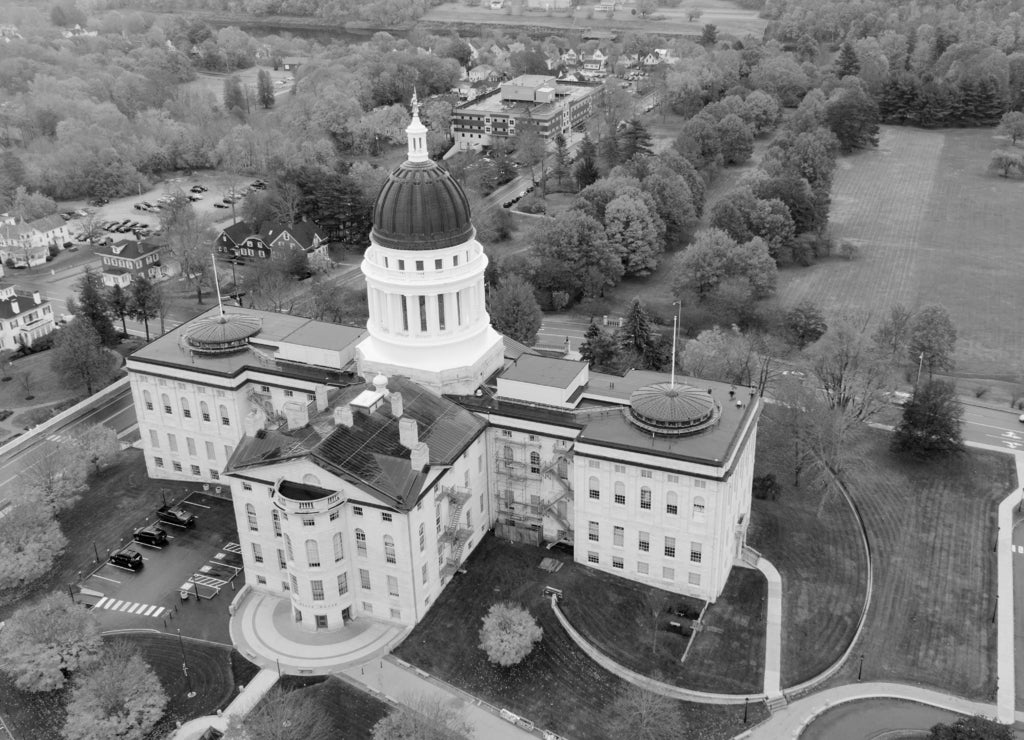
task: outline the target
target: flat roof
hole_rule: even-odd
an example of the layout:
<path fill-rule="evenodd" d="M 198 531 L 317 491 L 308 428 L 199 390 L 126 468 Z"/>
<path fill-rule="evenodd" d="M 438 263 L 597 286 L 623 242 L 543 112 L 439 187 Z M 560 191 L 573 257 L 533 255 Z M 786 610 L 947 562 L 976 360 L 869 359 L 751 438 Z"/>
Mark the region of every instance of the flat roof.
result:
<path fill-rule="evenodd" d="M 352 344 L 365 334 L 365 330 L 345 325 L 328 323 L 290 315 L 239 307 L 225 307 L 225 313 L 255 316 L 261 320 L 261 330 L 252 338 L 255 347 L 247 347 L 235 353 L 223 355 L 197 354 L 189 351 L 183 335 L 195 320 L 216 315 L 220 309 L 216 305 L 190 321 L 172 329 L 130 355 L 127 359 L 168 366 L 195 370 L 232 378 L 248 368 L 324 383 L 350 382 L 350 378 L 339 369 L 302 364 L 286 359 L 276 360 L 268 354 L 267 343 L 289 343 L 328 349 L 343 349 Z"/>
<path fill-rule="evenodd" d="M 578 377 L 581 371 L 587 364 L 582 361 L 576 361 L 533 355 L 523 354 L 497 377 L 501 379 L 565 389 Z"/>
<path fill-rule="evenodd" d="M 585 83 L 570 83 L 566 81 L 557 81 L 554 86 L 556 97 L 552 103 L 542 103 L 527 101 L 506 101 L 501 98 L 501 89 L 497 89 L 455 107 L 452 114 L 456 116 L 459 111 L 469 114 L 506 113 L 510 115 L 518 113 L 524 114 L 528 109 L 535 116 L 557 111 L 563 102 L 583 99 L 598 86 Z"/>

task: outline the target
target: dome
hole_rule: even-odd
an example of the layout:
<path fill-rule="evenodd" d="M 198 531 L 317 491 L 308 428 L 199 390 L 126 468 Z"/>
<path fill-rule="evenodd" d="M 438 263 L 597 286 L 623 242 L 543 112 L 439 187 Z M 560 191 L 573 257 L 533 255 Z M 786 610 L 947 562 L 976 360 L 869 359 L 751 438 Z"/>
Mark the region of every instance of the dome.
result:
<path fill-rule="evenodd" d="M 261 330 L 261 320 L 256 316 L 240 314 L 223 314 L 196 320 L 188 329 L 185 340 L 192 351 L 201 354 L 225 354 L 238 351 L 247 347 L 247 340 Z"/>
<path fill-rule="evenodd" d="M 685 385 L 673 385 L 669 383 L 660 383 L 640 388 L 630 395 L 630 416 L 633 423 L 643 430 L 665 436 L 676 436 L 690 434 L 704 430 L 716 423 L 721 414 L 721 408 L 710 392 Z"/>
<path fill-rule="evenodd" d="M 406 161 L 392 172 L 382 187 L 374 207 L 371 239 L 382 247 L 403 250 L 427 250 L 456 246 L 472 239 L 475 233 L 470 218 L 470 207 L 464 191 L 448 172 L 432 161 Z"/>

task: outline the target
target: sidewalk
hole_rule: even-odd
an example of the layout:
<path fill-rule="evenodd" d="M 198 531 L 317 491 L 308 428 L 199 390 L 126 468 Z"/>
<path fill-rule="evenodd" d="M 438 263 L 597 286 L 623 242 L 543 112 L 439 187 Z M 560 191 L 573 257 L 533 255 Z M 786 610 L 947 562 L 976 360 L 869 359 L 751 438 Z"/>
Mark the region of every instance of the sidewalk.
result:
<path fill-rule="evenodd" d="M 234 717 L 243 717 L 250 712 L 277 681 L 279 675 L 274 671 L 262 669 L 238 695 L 221 715 L 201 717 L 190 721 L 181 726 L 174 735 L 174 740 L 197 740 L 208 728 L 213 727 L 225 733 L 229 720 Z"/>
<path fill-rule="evenodd" d="M 400 705 L 413 696 L 424 696 L 459 705 L 474 728 L 472 737 L 478 740 L 518 740 L 535 736 L 502 719 L 494 712 L 488 710 L 485 703 L 446 684 L 430 677 L 426 673 L 410 667 L 404 668 L 396 658 L 389 656 L 341 671 L 345 676 L 364 686 L 372 693 L 381 694 Z"/>

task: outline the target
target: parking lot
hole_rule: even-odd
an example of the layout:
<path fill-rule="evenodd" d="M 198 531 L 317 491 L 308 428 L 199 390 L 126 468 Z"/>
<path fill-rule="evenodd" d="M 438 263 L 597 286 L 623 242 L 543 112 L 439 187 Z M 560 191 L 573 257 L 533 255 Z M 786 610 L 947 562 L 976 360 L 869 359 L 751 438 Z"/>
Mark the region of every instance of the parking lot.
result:
<path fill-rule="evenodd" d="M 151 628 L 161 629 L 179 626 L 184 633 L 227 641 L 227 607 L 236 591 L 245 583 L 232 503 L 197 491 L 189 494 L 179 505 L 196 516 L 195 527 L 185 528 L 166 523 L 158 524 L 167 534 L 168 540 L 166 545 L 132 542 L 132 530 L 126 531 L 120 542 L 106 543 L 111 554 L 128 547 L 142 555 L 142 567 L 137 571 L 108 562 L 105 551 L 99 551 L 101 563 L 97 570 L 83 579 L 76 600 L 91 606 L 103 629 Z M 207 616 L 216 616 L 217 623 L 193 629 L 185 629 L 185 616 L 194 616 L 197 609 Z M 155 507 L 138 520 L 136 528 L 157 523 Z M 219 603 L 223 608 L 212 612 L 203 608 L 208 603 Z"/>

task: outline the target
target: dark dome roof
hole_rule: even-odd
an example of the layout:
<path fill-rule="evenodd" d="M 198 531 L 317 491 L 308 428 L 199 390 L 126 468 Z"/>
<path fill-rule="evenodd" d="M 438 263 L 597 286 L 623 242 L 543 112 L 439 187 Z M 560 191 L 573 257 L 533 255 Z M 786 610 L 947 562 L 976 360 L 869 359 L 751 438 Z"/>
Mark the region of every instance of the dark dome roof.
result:
<path fill-rule="evenodd" d="M 378 244 L 386 248 L 409 250 L 427 250 L 459 245 L 473 238 L 475 232 L 470 219 L 470 208 L 464 191 L 448 172 L 433 162 L 414 162 L 406 161 L 392 172 L 382 187 L 374 205 L 372 239 Z"/>
<path fill-rule="evenodd" d="M 257 316 L 238 314 L 225 314 L 198 319 L 188 329 L 185 339 L 192 351 L 201 354 L 225 354 L 241 350 L 247 346 L 247 339 L 258 333 L 261 328 L 261 320 Z"/>
<path fill-rule="evenodd" d="M 721 415 L 721 408 L 710 392 L 685 385 L 673 385 L 669 383 L 660 383 L 640 388 L 630 395 L 630 416 L 634 424 L 646 431 L 661 435 L 672 436 L 691 434 L 705 429 L 713 425 Z"/>

